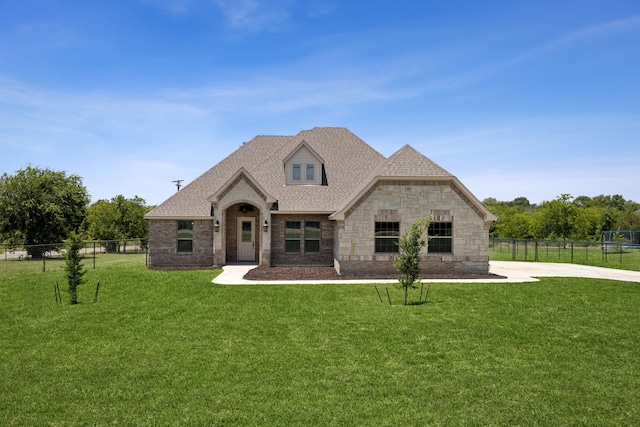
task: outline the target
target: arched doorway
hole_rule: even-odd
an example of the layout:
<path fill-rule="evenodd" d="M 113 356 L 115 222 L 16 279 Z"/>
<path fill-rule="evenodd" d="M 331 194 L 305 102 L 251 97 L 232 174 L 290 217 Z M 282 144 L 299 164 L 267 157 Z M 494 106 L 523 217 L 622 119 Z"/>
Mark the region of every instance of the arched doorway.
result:
<path fill-rule="evenodd" d="M 261 244 L 260 238 L 261 234 L 258 229 L 260 214 L 260 209 L 255 205 L 248 203 L 236 203 L 227 208 L 225 214 L 225 231 L 226 263 L 257 263 L 259 259 L 260 248 Z"/>

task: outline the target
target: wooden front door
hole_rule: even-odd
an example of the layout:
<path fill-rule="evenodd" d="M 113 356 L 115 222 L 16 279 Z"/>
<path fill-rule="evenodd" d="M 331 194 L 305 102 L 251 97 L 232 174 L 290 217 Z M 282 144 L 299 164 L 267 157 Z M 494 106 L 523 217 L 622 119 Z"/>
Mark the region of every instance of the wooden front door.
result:
<path fill-rule="evenodd" d="M 237 234 L 238 248 L 238 256 L 237 258 L 239 262 L 255 262 L 255 218 L 241 217 L 238 220 Z"/>

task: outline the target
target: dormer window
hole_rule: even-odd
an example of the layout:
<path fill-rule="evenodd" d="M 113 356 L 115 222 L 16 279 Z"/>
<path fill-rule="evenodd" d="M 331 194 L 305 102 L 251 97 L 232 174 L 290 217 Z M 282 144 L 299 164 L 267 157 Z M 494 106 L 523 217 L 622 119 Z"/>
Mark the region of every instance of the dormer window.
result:
<path fill-rule="evenodd" d="M 284 159 L 284 168 L 286 185 L 327 185 L 324 170 L 324 161 L 307 143 L 303 141 Z"/>

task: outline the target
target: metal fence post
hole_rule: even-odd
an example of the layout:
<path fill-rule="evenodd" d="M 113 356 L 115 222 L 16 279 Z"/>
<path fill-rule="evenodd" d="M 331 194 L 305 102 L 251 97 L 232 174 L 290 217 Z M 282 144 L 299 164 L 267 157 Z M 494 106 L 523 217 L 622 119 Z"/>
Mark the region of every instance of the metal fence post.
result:
<path fill-rule="evenodd" d="M 571 241 L 571 263 L 575 262 L 574 261 L 574 243 L 575 242 Z"/>

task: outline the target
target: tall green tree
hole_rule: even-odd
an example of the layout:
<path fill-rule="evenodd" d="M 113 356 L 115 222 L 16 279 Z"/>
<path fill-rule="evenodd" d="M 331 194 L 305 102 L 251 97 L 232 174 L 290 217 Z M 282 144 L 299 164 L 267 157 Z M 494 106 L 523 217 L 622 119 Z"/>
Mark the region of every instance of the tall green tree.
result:
<path fill-rule="evenodd" d="M 563 194 L 552 201 L 543 203 L 540 209 L 539 215 L 537 216 L 538 232 L 538 236 L 542 236 L 559 237 L 563 239 L 565 246 L 567 241 L 572 235 L 575 229 L 578 217 L 578 210 L 575 204 L 573 204 L 573 197 L 568 194 Z"/>
<path fill-rule="evenodd" d="M 398 243 L 399 249 L 399 253 L 394 262 L 394 266 L 400 272 L 399 283 L 399 287 L 404 290 L 404 305 L 407 305 L 408 295 L 409 289 L 417 287 L 414 285 L 419 278 L 420 272 L 419 262 L 421 257 L 420 253 L 427 243 L 427 239 L 423 237 L 429 226 L 431 219 L 429 217 L 422 220 L 415 221 L 407 232 L 400 237 Z"/>
<path fill-rule="evenodd" d="M 99 200 L 90 206 L 87 212 L 86 225 L 87 233 L 91 238 L 99 240 L 119 240 L 133 238 L 140 238 L 147 237 L 148 233 L 148 223 L 143 217 L 150 209 L 146 204 L 145 200 L 137 196 L 128 200 L 122 195 L 118 195 L 109 200 Z"/>
<path fill-rule="evenodd" d="M 63 242 L 71 232 L 79 230 L 84 220 L 87 206 L 89 202 L 89 196 L 79 176 L 49 169 L 28 166 L 12 175 L 5 173 L 0 178 L 0 238 L 8 243 L 15 245 L 30 245 Z M 32 256 L 41 256 L 42 250 L 29 250 Z"/>

